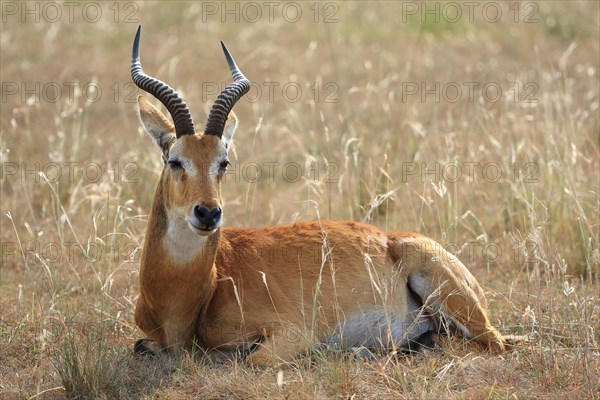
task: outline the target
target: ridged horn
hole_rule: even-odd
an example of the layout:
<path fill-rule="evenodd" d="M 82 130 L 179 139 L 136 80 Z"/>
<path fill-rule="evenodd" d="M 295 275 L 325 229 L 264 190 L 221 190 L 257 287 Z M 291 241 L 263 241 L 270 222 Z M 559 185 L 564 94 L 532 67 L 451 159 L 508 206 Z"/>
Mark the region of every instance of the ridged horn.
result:
<path fill-rule="evenodd" d="M 222 41 L 221 42 L 222 48 L 228 63 L 234 81 L 225 88 L 217 98 L 209 113 L 208 119 L 204 133 L 208 135 L 222 136 L 227 118 L 234 105 L 243 95 L 247 93 L 250 87 L 250 81 L 244 76 L 235 63 L 235 61 Z"/>
<path fill-rule="evenodd" d="M 139 46 L 141 26 L 139 26 L 133 43 L 131 67 L 131 76 L 136 85 L 141 89 L 151 94 L 161 102 L 168 110 L 174 122 L 176 134 L 177 138 L 184 135 L 193 135 L 195 132 L 194 126 L 188 106 L 173 88 L 161 81 L 146 74 L 143 70 L 140 59 L 139 52 Z"/>

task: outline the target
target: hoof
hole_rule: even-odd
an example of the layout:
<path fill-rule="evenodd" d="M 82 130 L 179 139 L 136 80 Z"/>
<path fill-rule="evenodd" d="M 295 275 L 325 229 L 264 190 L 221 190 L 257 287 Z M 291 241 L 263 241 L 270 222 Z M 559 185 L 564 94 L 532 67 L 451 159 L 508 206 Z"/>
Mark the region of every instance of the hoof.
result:
<path fill-rule="evenodd" d="M 148 358 L 152 358 L 156 357 L 160 349 L 158 343 L 152 340 L 146 339 L 140 339 L 135 342 L 133 349 L 135 355 Z"/>
<path fill-rule="evenodd" d="M 439 347 L 439 334 L 434 331 L 427 331 L 418 337 L 412 340 L 408 340 L 406 344 L 402 348 L 402 352 L 409 355 L 421 353 L 426 350 L 433 350 Z"/>

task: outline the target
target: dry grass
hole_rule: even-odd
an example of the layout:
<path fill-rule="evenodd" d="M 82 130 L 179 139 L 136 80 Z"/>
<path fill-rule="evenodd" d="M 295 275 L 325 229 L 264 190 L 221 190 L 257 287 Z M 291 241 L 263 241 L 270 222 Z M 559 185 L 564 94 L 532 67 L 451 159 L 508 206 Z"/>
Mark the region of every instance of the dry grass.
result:
<path fill-rule="evenodd" d="M 141 335 L 132 321 L 138 288 L 139 250 L 161 162 L 159 152 L 139 128 L 128 85 L 130 46 L 137 24 L 122 21 L 132 9 L 121 5 L 118 24 L 109 3 L 102 4 L 103 17 L 96 23 L 86 22 L 76 7 L 73 24 L 64 16 L 59 22 L 21 20 L 2 5 L 2 100 L 0 136 L 1 163 L 0 398 L 191 398 L 546 398 L 577 399 L 599 397 L 600 239 L 599 9 L 596 2 L 523 2 L 518 24 L 504 2 L 504 16 L 497 24 L 482 20 L 479 6 L 472 24 L 465 15 L 458 23 L 408 17 L 404 23 L 401 2 L 337 3 L 336 23 L 323 24 L 324 8 L 317 24 L 307 3 L 297 24 L 284 21 L 279 7 L 274 22 L 225 22 L 212 15 L 203 23 L 202 5 L 190 2 L 166 5 L 142 3 L 134 17 L 143 23 L 142 55 L 146 69 L 182 91 L 198 122 L 205 121 L 212 94 L 205 105 L 202 82 L 228 82 L 227 73 L 217 40 L 224 39 L 251 81 L 259 82 L 264 94 L 255 102 L 241 101 L 235 109 L 241 120 L 233 158 L 241 164 L 225 186 L 227 226 L 255 226 L 321 218 L 367 220 L 387 230 L 412 230 L 427 234 L 449 247 L 473 272 L 488 292 L 493 323 L 507 333 L 534 333 L 535 341 L 508 354 L 491 357 L 452 341 L 447 350 L 400 358 L 384 356 L 370 362 L 331 352 L 317 353 L 287 371 L 255 370 L 241 363 L 216 366 L 190 359 L 145 361 L 130 357 L 132 342 Z M 433 85 L 457 82 L 464 91 L 458 102 L 401 93 L 411 83 Z M 506 95 L 497 102 L 467 97 L 465 82 L 498 83 Z M 452 164 L 462 165 L 463 176 L 455 183 L 450 175 L 407 175 L 408 168 Z M 282 175 L 282 166 L 293 161 L 303 166 L 318 163 L 320 174 L 288 183 Z M 299 82 L 303 94 L 297 102 L 287 101 L 278 89 L 271 101 L 267 95 L 266 82 Z M 94 80 L 102 91 L 97 102 L 85 102 L 81 92 L 67 93 L 71 81 L 82 86 Z M 272 181 L 264 176 L 254 184 L 248 163 L 258 163 L 268 173 L 267 161 L 279 163 Z M 56 103 L 52 91 L 43 93 L 47 83 L 56 83 L 64 90 Z M 531 5 L 539 6 L 533 23 L 522 22 Z M 337 166 L 334 182 L 325 182 L 327 164 Z M 40 83 L 42 99 L 22 92 Z M 498 169 L 504 174 L 494 183 L 488 178 Z M 16 84 L 20 91 L 12 96 L 6 83 Z M 471 182 L 465 163 L 475 163 Z M 323 101 L 334 88 L 336 102 Z M 524 99 L 536 87 L 533 104 Z M 520 81 L 520 94 L 508 90 Z M 46 179 L 33 172 L 36 168 L 46 171 Z M 481 166 L 496 166 L 484 175 Z M 97 179 L 97 165 L 106 170 Z M 513 167 L 521 165 L 518 180 Z"/>

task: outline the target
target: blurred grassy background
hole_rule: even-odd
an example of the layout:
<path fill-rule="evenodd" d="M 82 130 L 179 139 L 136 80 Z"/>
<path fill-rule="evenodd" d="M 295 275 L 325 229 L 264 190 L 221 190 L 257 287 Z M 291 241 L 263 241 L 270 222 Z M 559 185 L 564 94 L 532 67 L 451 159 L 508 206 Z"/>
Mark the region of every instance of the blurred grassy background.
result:
<path fill-rule="evenodd" d="M 410 398 L 417 394 L 469 397 L 484 393 L 519 393 L 526 397 L 556 393 L 592 393 L 594 376 L 598 377 L 598 274 L 600 270 L 600 241 L 599 11 L 597 3 L 589 1 L 515 2 L 475 2 L 472 22 L 466 4 L 459 2 L 461 18 L 445 2 L 355 2 L 277 3 L 271 19 L 265 3 L 180 2 L 108 3 L 86 2 L 74 7 L 72 23 L 63 3 L 59 19 L 45 2 L 2 2 L 1 48 L 2 106 L 0 112 L 1 202 L 0 339 L 2 343 L 0 393 L 29 397 L 49 388 L 48 396 L 60 396 L 90 388 L 69 389 L 68 382 L 86 381 L 64 371 L 70 354 L 80 352 L 107 365 L 123 358 L 138 333 L 133 322 L 139 252 L 154 188 L 162 165 L 159 152 L 139 126 L 129 72 L 131 43 L 138 24 L 142 25 L 141 55 L 145 70 L 176 88 L 191 108 L 197 126 L 202 126 L 215 96 L 206 84 L 225 85 L 230 79 L 218 40 L 224 41 L 256 89 L 234 108 L 240 119 L 233 155 L 234 168 L 223 188 L 227 226 L 255 226 L 321 218 L 365 220 L 388 230 L 412 230 L 431 236 L 455 252 L 489 292 L 494 323 L 511 331 L 540 333 L 536 346 L 494 365 L 494 381 L 476 385 L 460 373 L 439 378 L 447 390 L 422 382 L 407 386 L 389 376 L 437 376 L 441 368 L 457 361 L 450 355 L 429 355 L 419 368 L 405 361 L 373 377 L 372 366 L 326 363 L 316 370 L 300 370 L 296 384 L 269 386 L 271 375 L 244 370 L 256 396 L 283 395 L 291 388 L 308 397 L 379 393 Z M 132 376 L 130 364 L 111 376 L 97 376 L 92 396 L 127 397 L 164 389 L 169 396 L 184 396 L 154 369 Z M 208 393 L 236 396 L 238 388 L 227 371 L 217 369 Z M 454 164 L 461 166 L 462 176 L 456 182 L 441 172 L 420 174 Z M 284 179 L 283 167 L 297 162 L 305 173 L 301 179 Z M 199 367 L 181 367 L 184 386 L 193 388 Z M 486 179 L 482 167 L 490 164 L 503 175 L 497 180 Z M 484 84 L 502 88 L 502 97 L 493 102 L 494 91 L 482 92 Z M 439 100 L 422 92 L 439 84 Z M 463 90 L 457 101 L 452 101 L 456 84 Z M 254 162 L 261 166 L 262 177 L 254 176 Z M 38 169 L 47 172 L 49 181 L 35 174 Z M 470 99 L 467 84 L 477 85 Z M 496 6 L 503 14 L 494 22 Z M 277 163 L 268 179 L 269 163 Z M 472 181 L 466 165 L 474 165 Z"/>

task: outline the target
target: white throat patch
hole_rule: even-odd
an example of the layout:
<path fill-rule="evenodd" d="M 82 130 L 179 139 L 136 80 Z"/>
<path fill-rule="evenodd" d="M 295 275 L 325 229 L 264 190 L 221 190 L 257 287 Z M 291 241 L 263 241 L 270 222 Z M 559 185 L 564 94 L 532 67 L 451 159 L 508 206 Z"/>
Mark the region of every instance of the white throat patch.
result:
<path fill-rule="evenodd" d="M 192 231 L 184 218 L 178 217 L 167 211 L 168 225 L 164 244 L 167 252 L 174 263 L 183 266 L 188 264 L 195 260 L 201 252 L 206 242 L 207 237 L 199 235 Z"/>

